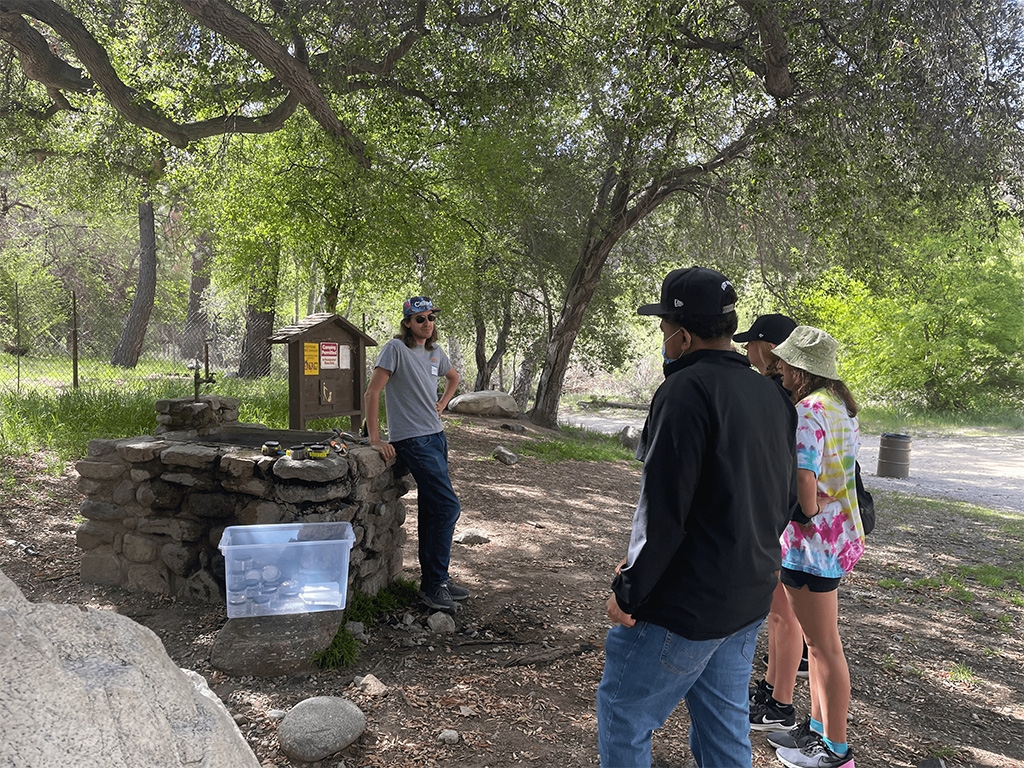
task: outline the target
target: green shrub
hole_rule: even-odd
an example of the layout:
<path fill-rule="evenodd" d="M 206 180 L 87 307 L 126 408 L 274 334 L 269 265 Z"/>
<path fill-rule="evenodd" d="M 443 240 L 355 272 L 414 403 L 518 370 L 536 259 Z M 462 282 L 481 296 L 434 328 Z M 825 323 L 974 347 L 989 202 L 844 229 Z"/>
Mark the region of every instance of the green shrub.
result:
<path fill-rule="evenodd" d="M 350 592 L 344 614 L 344 622 L 360 622 L 368 626 L 373 624 L 382 617 L 403 609 L 413 604 L 417 598 L 418 587 L 416 583 L 405 579 L 398 579 L 373 596 L 357 592 Z M 311 655 L 311 663 L 325 669 L 340 669 L 351 666 L 358 660 L 359 646 L 352 634 L 346 630 L 343 623 L 328 648 Z"/>

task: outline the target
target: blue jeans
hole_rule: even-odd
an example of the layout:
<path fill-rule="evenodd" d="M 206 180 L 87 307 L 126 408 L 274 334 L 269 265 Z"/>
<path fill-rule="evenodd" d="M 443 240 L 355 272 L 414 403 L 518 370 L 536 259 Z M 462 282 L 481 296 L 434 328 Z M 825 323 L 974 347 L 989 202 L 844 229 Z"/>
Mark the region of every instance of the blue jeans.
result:
<path fill-rule="evenodd" d="M 654 729 L 660 728 L 682 699 L 686 700 L 690 715 L 690 747 L 699 768 L 749 768 L 752 762 L 749 715 L 748 687 L 761 619 L 725 638 L 692 642 L 655 624 L 638 621 L 634 627 L 613 626 L 607 634 L 605 669 L 597 694 L 598 744 L 601 768 L 629 768 L 652 765 L 651 740 Z"/>
<path fill-rule="evenodd" d="M 418 491 L 418 553 L 421 570 L 421 589 L 427 593 L 447 582 L 453 532 L 462 508 L 450 482 L 448 464 L 448 443 L 443 431 L 431 435 L 405 439 L 392 444 L 417 483 Z"/>

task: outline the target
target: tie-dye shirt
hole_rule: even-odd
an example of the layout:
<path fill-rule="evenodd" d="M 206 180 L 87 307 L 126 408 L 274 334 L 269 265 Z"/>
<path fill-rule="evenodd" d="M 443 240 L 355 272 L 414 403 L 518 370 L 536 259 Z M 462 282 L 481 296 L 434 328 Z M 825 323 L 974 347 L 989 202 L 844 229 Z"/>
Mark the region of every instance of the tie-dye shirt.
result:
<path fill-rule="evenodd" d="M 798 426 L 796 435 L 798 468 L 814 472 L 817 478 L 817 500 L 822 510 L 807 527 L 791 522 L 782 535 L 782 566 L 826 578 L 838 578 L 851 571 L 864 552 L 864 534 L 856 495 L 855 463 L 860 444 L 858 420 L 849 416 L 843 401 L 825 390 L 817 390 L 797 403 Z"/>

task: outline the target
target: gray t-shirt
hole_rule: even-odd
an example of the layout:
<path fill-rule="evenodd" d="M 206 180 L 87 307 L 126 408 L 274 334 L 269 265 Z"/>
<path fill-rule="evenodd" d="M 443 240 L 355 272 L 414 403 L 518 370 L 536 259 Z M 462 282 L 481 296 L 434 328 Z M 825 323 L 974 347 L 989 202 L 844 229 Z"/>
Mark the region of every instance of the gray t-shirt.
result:
<path fill-rule="evenodd" d="M 409 349 L 401 339 L 392 339 L 383 346 L 375 366 L 389 371 L 391 375 L 384 389 L 388 423 L 388 441 L 393 442 L 419 436 L 435 434 L 444 429 L 436 408 L 438 399 L 437 386 L 438 379 L 446 374 L 452 365 L 443 350 L 436 345 L 432 351 L 421 345 Z"/>

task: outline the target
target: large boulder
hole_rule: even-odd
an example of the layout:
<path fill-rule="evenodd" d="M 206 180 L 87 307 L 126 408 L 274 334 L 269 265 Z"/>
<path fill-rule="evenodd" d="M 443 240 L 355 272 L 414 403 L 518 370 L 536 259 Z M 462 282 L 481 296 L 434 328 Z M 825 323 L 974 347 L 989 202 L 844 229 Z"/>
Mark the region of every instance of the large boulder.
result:
<path fill-rule="evenodd" d="M 0 735 L 0 763 L 27 768 L 70 766 L 77 768 L 223 768 L 259 768 L 259 763 L 221 701 L 210 691 L 201 675 L 177 668 L 154 632 L 117 613 L 66 605 L 28 602 L 17 587 L 0 571 L 0 712 L 4 713 Z"/>
<path fill-rule="evenodd" d="M 519 416 L 519 407 L 515 400 L 508 394 L 498 391 L 480 391 L 460 395 L 450 401 L 448 405 L 448 410 L 458 413 L 477 415 L 508 417 Z"/>

